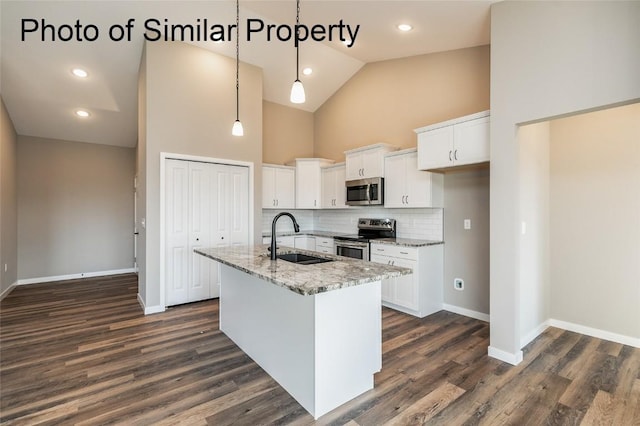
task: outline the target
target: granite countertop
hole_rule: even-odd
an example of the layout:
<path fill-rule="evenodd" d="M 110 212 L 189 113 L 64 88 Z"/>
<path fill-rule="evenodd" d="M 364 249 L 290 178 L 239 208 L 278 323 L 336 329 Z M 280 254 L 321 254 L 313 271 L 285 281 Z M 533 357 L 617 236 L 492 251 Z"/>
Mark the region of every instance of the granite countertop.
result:
<path fill-rule="evenodd" d="M 334 255 L 304 250 L 283 248 L 278 250 L 278 254 L 291 253 L 301 253 L 319 257 L 332 259 L 335 261 L 308 265 L 300 265 L 279 259 L 274 261 L 270 259 L 267 250 L 268 245 L 257 245 L 253 246 L 239 246 L 196 249 L 195 252 L 212 259 L 302 295 L 311 295 L 403 275 L 410 274 L 411 269 L 370 262 Z"/>
<path fill-rule="evenodd" d="M 371 240 L 372 243 L 402 246 L 409 247 L 419 247 L 435 245 L 444 244 L 444 241 L 432 240 L 411 239 L 407 238 L 386 238 L 382 239 Z"/>
<path fill-rule="evenodd" d="M 411 247 L 421 247 L 442 244 L 444 244 L 444 241 L 438 240 L 412 239 L 413 238 L 385 238 L 381 239 L 371 240 L 375 243 Z M 328 231 L 319 231 L 307 230 L 305 231 L 301 230 L 298 234 L 293 231 L 276 232 L 276 236 L 312 236 L 332 238 L 336 236 L 345 235 L 347 234 Z M 268 232 L 263 232 L 262 237 L 270 237 L 272 233 Z"/>

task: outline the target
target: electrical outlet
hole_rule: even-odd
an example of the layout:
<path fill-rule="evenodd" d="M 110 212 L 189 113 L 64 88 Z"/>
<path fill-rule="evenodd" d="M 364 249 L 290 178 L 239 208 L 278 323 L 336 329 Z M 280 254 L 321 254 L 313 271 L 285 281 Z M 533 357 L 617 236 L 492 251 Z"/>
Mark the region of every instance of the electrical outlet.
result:
<path fill-rule="evenodd" d="M 464 290 L 464 280 L 460 278 L 455 278 L 454 281 L 454 289 L 460 291 Z"/>
<path fill-rule="evenodd" d="M 470 230 L 471 228 L 471 220 L 469 219 L 465 219 L 464 222 L 464 229 L 466 230 Z"/>

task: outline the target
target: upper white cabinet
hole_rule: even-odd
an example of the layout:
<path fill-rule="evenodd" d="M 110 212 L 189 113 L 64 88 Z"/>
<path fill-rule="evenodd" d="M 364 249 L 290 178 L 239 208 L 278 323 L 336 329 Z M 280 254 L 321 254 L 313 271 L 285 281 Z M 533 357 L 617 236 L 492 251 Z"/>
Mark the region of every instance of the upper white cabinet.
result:
<path fill-rule="evenodd" d="M 384 155 L 389 152 L 395 151 L 397 148 L 387 144 L 381 143 L 350 150 L 345 152 L 346 160 L 346 180 L 353 180 L 374 177 L 385 177 L 384 162 Z"/>
<path fill-rule="evenodd" d="M 424 171 L 418 170 L 418 151 L 414 148 L 386 154 L 385 159 L 385 208 L 412 208 L 443 207 L 443 175 Z"/>
<path fill-rule="evenodd" d="M 413 130 L 417 133 L 418 165 L 419 170 L 436 170 L 459 166 L 489 162 L 490 158 L 489 133 L 490 111 L 485 111 Z"/>
<path fill-rule="evenodd" d="M 307 209 L 318 209 L 321 205 L 322 188 L 321 177 L 322 168 L 332 165 L 335 161 L 321 158 L 299 158 L 294 161 L 296 171 L 295 188 L 296 208 Z"/>
<path fill-rule="evenodd" d="M 274 165 L 262 165 L 262 183 L 263 187 L 262 196 L 262 208 L 295 208 L 295 168 L 286 166 Z"/>
<path fill-rule="evenodd" d="M 323 168 L 321 172 L 322 193 L 321 204 L 321 208 L 347 208 L 346 201 L 346 189 L 345 185 L 346 175 L 346 166 L 344 162 L 333 166 Z"/>

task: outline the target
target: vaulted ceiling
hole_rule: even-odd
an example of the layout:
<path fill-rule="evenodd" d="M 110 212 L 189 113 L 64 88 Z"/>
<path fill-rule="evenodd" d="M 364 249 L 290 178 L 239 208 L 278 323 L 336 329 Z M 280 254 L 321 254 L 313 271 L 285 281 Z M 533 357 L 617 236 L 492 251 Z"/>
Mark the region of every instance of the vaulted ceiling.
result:
<path fill-rule="evenodd" d="M 227 25 L 235 23 L 235 1 L 204 1 L 3 1 L 1 5 L 1 59 L 0 92 L 18 133 L 22 135 L 132 147 L 137 143 L 137 79 L 147 19 L 152 35 L 164 34 L 164 24 L 188 24 Z M 265 30 L 253 34 L 250 42 L 241 33 L 240 60 L 263 68 L 263 99 L 312 112 L 319 107 L 366 63 L 489 44 L 489 11 L 492 1 L 326 1 L 301 1 L 301 23 L 308 26 L 351 25 L 360 27 L 351 48 L 336 39 L 338 27 L 333 29 L 333 40 L 307 41 L 300 45 L 300 67 L 311 67 L 314 73 L 302 77 L 307 95 L 307 103 L 297 105 L 289 102 L 289 91 L 295 75 L 295 52 L 292 42 L 277 42 L 277 25 L 294 25 L 296 9 L 295 1 L 240 1 L 241 29 L 251 19 L 275 26 L 268 42 Z M 235 38 L 219 43 L 208 41 L 188 41 L 198 46 L 231 57 L 235 57 Z M 131 40 L 115 42 L 109 38 L 109 29 L 117 24 L 125 29 L 128 22 L 132 22 Z M 97 112 L 88 125 L 74 114 L 78 107 Z M 70 73 L 74 67 L 84 68 L 90 75 L 80 80 Z M 414 29 L 404 33 L 396 29 L 399 23 L 409 23 Z M 96 41 L 86 41 L 96 34 L 90 23 L 99 30 Z M 76 26 L 81 27 L 78 41 Z M 73 39 L 62 42 L 59 37 Z M 117 27 L 112 36 L 118 37 Z M 281 34 L 286 37 L 286 27 Z"/>

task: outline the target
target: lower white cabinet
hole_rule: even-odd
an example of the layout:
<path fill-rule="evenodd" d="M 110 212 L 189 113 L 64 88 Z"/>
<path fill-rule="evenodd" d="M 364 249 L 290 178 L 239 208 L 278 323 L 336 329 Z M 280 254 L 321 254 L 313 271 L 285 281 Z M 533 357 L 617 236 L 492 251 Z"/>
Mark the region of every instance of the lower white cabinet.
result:
<path fill-rule="evenodd" d="M 443 244 L 420 247 L 410 247 L 372 243 L 370 257 L 373 262 L 403 267 L 412 269 L 413 274 L 382 280 L 382 305 L 422 318 L 442 309 L 443 301 Z"/>
<path fill-rule="evenodd" d="M 315 237 L 315 250 L 321 253 L 330 254 L 334 254 L 334 243 L 333 238 L 327 237 Z"/>
<path fill-rule="evenodd" d="M 294 247 L 300 249 L 308 250 L 312 251 L 316 251 L 316 241 L 315 237 L 311 236 L 303 235 L 305 236 L 294 236 Z"/>

